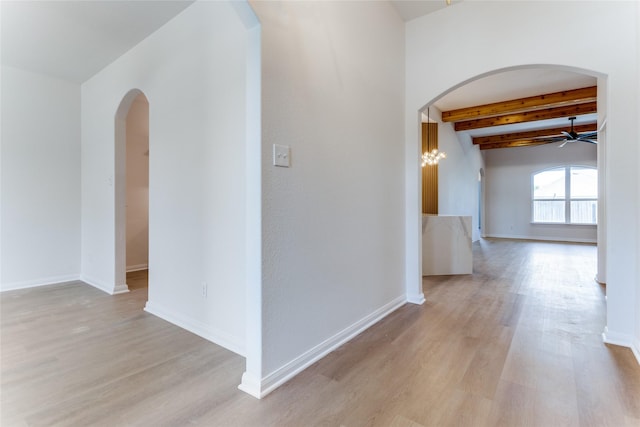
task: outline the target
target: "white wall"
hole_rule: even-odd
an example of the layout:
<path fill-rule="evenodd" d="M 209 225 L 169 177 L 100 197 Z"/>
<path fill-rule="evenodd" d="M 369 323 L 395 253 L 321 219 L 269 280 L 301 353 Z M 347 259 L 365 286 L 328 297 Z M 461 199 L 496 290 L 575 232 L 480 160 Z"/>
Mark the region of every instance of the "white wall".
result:
<path fill-rule="evenodd" d="M 146 310 L 241 354 L 245 347 L 246 254 L 245 249 L 245 146 L 247 31 L 232 5 L 227 2 L 196 2 L 148 38 L 82 85 L 82 273 L 85 280 L 110 292 L 117 288 L 115 265 L 115 188 L 118 184 L 114 162 L 114 118 L 123 97 L 135 88 L 143 92 L 149 101 L 149 169 L 149 299 Z"/>
<path fill-rule="evenodd" d="M 138 95 L 132 103 L 126 118 L 126 270 L 130 271 L 143 269 L 148 266 L 148 203 L 149 181 L 149 105 L 144 95 Z"/>
<path fill-rule="evenodd" d="M 442 123 L 441 118 L 441 113 L 436 107 L 430 107 L 430 118 L 435 119 L 439 122 L 438 136 L 439 150 L 445 152 L 447 157 L 438 164 L 438 206 L 440 215 L 472 216 L 472 240 L 477 241 L 480 237 L 480 230 L 478 226 L 479 190 L 478 174 L 484 166 L 484 160 L 478 147 L 473 145 L 470 137 L 464 135 L 459 137 L 456 133 L 452 123 Z"/>
<path fill-rule="evenodd" d="M 531 224 L 532 207 L 531 196 L 531 181 L 533 173 L 550 168 L 571 165 L 596 167 L 597 147 L 591 144 L 570 143 L 560 149 L 557 143 L 539 146 L 488 150 L 484 153 L 486 163 L 485 236 L 492 237 L 587 242 L 597 242 L 597 226 L 590 225 Z"/>
<path fill-rule="evenodd" d="M 419 237 L 419 186 L 420 166 L 415 156 L 419 142 L 417 112 L 426 104 L 459 85 L 486 74 L 515 67 L 550 64 L 574 71 L 590 71 L 591 75 L 607 78 L 608 101 L 605 113 L 608 120 L 607 140 L 605 145 L 607 212 L 605 223 L 607 234 L 607 326 L 605 340 L 630 346 L 638 320 L 636 296 L 639 281 L 636 263 L 638 256 L 638 103 L 637 77 L 639 70 L 637 52 L 637 2 L 583 2 L 578 9 L 570 2 L 545 2 L 542 8 L 539 1 L 497 2 L 461 2 L 461 3 L 407 23 L 406 140 L 407 190 L 406 221 L 408 293 L 415 293 L 420 281 Z M 597 28 L 597 31 L 580 32 L 580 43 L 576 43 L 575 29 L 565 24 L 568 15 L 583 28 Z M 540 22 L 544 22 L 552 31 L 540 31 Z M 425 40 L 438 40 L 438 43 L 425 44 Z"/>
<path fill-rule="evenodd" d="M 14 68 L 3 66 L 1 72 L 2 114 L 1 147 L 2 154 L 1 175 L 1 235 L 0 289 L 5 290 L 79 279 L 80 268 L 80 88 L 77 84 Z"/>
<path fill-rule="evenodd" d="M 403 77 L 403 24 L 388 2 L 253 2 L 253 6 L 262 24 L 262 59 L 263 252 L 262 298 L 263 316 L 262 372 L 246 372 L 242 388 L 256 395 L 263 395 L 363 327 L 380 318 L 404 302 L 403 251 Z M 271 165 L 272 144 L 282 144 L 291 146 L 291 168 L 277 168 Z"/>
<path fill-rule="evenodd" d="M 636 308 L 635 312 L 636 316 L 635 323 L 636 323 L 635 332 L 635 344 L 634 346 L 636 358 L 640 364 L 640 271 L 637 271 L 636 286 Z M 636 2 L 636 59 L 639 69 L 640 67 L 640 30 L 638 29 L 640 26 L 640 3 Z M 635 89 L 636 97 L 640 99 L 640 71 L 636 75 L 636 84 Z M 640 270 L 640 249 L 638 247 L 636 267 Z M 638 140 L 640 140 L 640 120 L 637 120 L 637 130 Z M 637 110 L 636 109 L 637 114 L 640 114 L 640 101 L 638 101 Z M 640 227 L 638 228 L 637 242 L 640 242 Z M 638 155 L 637 164 L 640 164 L 640 150 L 638 150 Z M 638 185 L 638 199 L 640 202 L 640 185 Z"/>

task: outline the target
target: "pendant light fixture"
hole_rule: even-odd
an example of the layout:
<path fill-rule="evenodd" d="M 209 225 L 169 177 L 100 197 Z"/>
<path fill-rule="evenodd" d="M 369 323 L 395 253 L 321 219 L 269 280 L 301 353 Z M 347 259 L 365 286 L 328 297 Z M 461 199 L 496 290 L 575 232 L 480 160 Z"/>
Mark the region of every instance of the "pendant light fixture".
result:
<path fill-rule="evenodd" d="M 428 106 L 427 113 L 427 151 L 422 154 L 422 167 L 429 166 L 437 165 L 441 159 L 446 158 L 446 153 L 442 152 L 435 148 L 429 151 L 428 149 L 430 145 L 430 136 L 431 132 L 429 128 L 430 126 L 430 110 Z"/>

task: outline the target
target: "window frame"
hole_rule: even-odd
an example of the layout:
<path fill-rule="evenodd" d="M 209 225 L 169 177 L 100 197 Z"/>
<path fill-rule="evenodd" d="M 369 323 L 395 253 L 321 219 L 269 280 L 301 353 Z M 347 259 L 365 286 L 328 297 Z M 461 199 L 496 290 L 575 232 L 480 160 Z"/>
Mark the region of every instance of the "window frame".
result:
<path fill-rule="evenodd" d="M 597 167 L 589 165 L 572 165 L 555 166 L 540 170 L 535 171 L 531 173 L 530 184 L 530 195 L 531 208 L 530 210 L 531 224 L 536 225 L 560 225 L 583 226 L 598 226 L 598 220 L 596 212 L 596 223 L 574 222 L 571 221 L 571 204 L 573 201 L 596 202 L 596 207 L 599 201 L 599 197 L 593 198 L 573 198 L 571 194 L 571 172 L 572 168 L 590 169 L 597 171 Z M 564 175 L 565 193 L 563 198 L 535 198 L 535 177 L 540 174 L 546 172 L 555 171 L 557 170 L 564 170 Z M 534 216 L 535 212 L 535 202 L 544 202 L 547 201 L 564 201 L 564 221 L 553 222 L 549 221 L 536 221 Z"/>

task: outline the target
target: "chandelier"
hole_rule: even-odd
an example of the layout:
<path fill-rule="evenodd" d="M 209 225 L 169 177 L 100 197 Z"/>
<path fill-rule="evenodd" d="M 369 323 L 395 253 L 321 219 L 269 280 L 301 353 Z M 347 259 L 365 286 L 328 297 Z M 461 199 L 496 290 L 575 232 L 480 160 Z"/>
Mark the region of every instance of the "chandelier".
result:
<path fill-rule="evenodd" d="M 438 149 L 434 149 L 431 151 L 429 151 L 422 154 L 422 167 L 429 165 L 430 166 L 438 164 L 440 160 L 446 158 L 446 153 L 438 151 Z"/>
<path fill-rule="evenodd" d="M 441 152 L 435 148 L 433 150 L 424 152 L 422 155 L 422 167 L 429 166 L 437 165 L 441 159 L 446 158 L 446 152 Z M 427 148 L 430 144 L 430 131 L 427 131 Z M 427 107 L 427 123 L 430 123 L 430 111 Z"/>

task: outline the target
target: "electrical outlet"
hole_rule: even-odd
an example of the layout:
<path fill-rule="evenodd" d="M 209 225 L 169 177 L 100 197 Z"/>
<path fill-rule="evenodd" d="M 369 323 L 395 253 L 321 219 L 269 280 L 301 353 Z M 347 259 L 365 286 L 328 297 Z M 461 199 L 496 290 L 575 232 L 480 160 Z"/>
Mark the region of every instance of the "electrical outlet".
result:
<path fill-rule="evenodd" d="M 202 282 L 202 296 L 205 298 L 207 298 L 208 290 L 208 286 L 207 282 Z"/>

